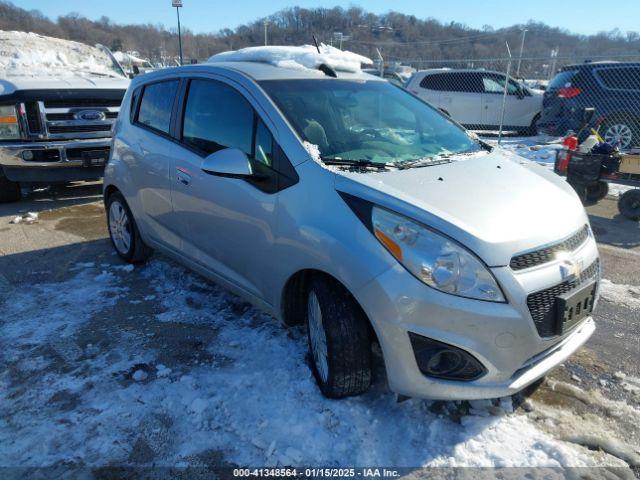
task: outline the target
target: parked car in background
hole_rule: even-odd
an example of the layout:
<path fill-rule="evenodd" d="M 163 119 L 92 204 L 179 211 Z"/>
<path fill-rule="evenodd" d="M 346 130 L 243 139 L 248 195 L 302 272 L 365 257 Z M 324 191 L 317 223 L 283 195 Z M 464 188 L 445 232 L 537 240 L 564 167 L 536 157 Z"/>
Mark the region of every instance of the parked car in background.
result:
<path fill-rule="evenodd" d="M 16 201 L 21 197 L 21 185 L 41 184 L 98 179 L 102 177 L 105 164 L 109 156 L 112 125 L 118 114 L 121 102 L 129 82 L 121 68 L 107 49 L 29 33 L 0 31 L 0 202 Z"/>
<path fill-rule="evenodd" d="M 506 75 L 499 72 L 476 70 L 433 69 L 420 71 L 414 74 L 407 84 L 406 88 L 442 111 L 467 128 L 474 130 L 496 130 L 500 127 Z M 537 121 L 542 107 L 542 92 L 529 88 L 510 78 L 507 85 L 507 95 L 503 125 L 503 130 L 515 130 L 525 134 L 535 134 Z"/>
<path fill-rule="evenodd" d="M 114 148 L 105 172 L 104 193 L 109 231 L 115 251 L 127 262 L 143 262 L 155 248 L 220 283 L 289 325 L 306 324 L 312 369 L 322 393 L 333 398 L 366 392 L 372 379 L 372 343 L 377 340 L 382 351 L 390 389 L 404 395 L 440 399 L 495 398 L 513 394 L 540 378 L 584 344 L 596 328 L 591 317 L 600 276 L 598 253 L 586 214 L 570 184 L 535 162 L 520 162 L 479 140 L 442 113 L 406 91 L 352 67 L 346 72 L 341 53 L 323 46 L 332 56 L 315 54 L 315 47 L 257 47 L 213 56 L 207 64 L 158 71 L 133 79 L 114 130 Z M 249 350 L 262 347 L 239 337 Z"/>
<path fill-rule="evenodd" d="M 538 127 L 541 132 L 553 136 L 563 136 L 570 130 L 577 132 L 581 125 L 584 108 L 595 108 L 594 122 L 591 126 L 599 129 L 600 135 L 608 142 L 622 149 L 626 149 L 640 145 L 640 63 L 627 63 L 605 62 L 603 63 L 589 63 L 565 66 L 555 76 L 550 83 L 544 95 L 543 104 L 543 111 Z"/>

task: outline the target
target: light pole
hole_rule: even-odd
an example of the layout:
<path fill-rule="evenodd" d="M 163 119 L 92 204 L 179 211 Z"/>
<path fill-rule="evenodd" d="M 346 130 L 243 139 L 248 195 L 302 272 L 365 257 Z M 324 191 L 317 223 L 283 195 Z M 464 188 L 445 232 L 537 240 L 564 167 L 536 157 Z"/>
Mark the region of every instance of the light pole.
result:
<path fill-rule="evenodd" d="M 267 46 L 268 44 L 267 29 L 269 22 L 268 20 L 264 20 L 264 45 Z"/>
<path fill-rule="evenodd" d="M 523 51 L 525 40 L 526 33 L 528 30 L 523 28 L 522 33 L 521 42 L 519 56 L 516 71 L 516 77 L 519 78 L 520 76 L 521 60 L 522 62 Z"/>
<path fill-rule="evenodd" d="M 181 29 L 180 20 L 179 9 L 183 7 L 183 1 L 181 0 L 172 0 L 172 6 L 176 8 L 177 16 L 178 28 L 179 46 L 179 50 L 180 64 L 182 67 L 183 63 L 183 55 L 181 35 Z"/>

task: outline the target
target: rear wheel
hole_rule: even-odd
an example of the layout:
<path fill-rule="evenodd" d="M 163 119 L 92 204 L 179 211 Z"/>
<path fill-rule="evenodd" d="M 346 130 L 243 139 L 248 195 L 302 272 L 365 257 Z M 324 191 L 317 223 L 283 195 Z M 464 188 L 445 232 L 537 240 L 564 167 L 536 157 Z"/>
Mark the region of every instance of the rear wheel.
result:
<path fill-rule="evenodd" d="M 361 394 L 369 388 L 371 381 L 371 342 L 369 334 L 369 325 L 364 313 L 349 293 L 338 283 L 327 278 L 318 277 L 312 280 L 307 297 L 307 315 L 308 339 L 313 373 L 323 394 L 331 399 Z"/>
<path fill-rule="evenodd" d="M 4 174 L 0 166 L 0 203 L 4 203 L 13 202 L 17 201 L 21 199 L 21 191 L 19 183 L 17 182 L 10 181 Z"/>
<path fill-rule="evenodd" d="M 531 136 L 535 136 L 538 134 L 537 123 L 540 119 L 542 114 L 538 113 L 537 113 L 532 120 L 532 121 L 529 127 L 523 133 L 526 135 Z"/>
<path fill-rule="evenodd" d="M 622 150 L 630 148 L 640 143 L 640 126 L 635 119 L 624 117 L 617 117 L 605 120 L 599 130 L 602 137 L 606 142 Z"/>
<path fill-rule="evenodd" d="M 640 220 L 640 189 L 635 189 L 623 193 L 620 197 L 618 201 L 618 207 L 621 214 L 627 218 L 631 220 L 638 221 Z"/>
<path fill-rule="evenodd" d="M 130 263 L 142 263 L 151 255 L 152 250 L 143 242 L 132 214 L 123 196 L 119 192 L 115 192 L 108 197 L 107 204 L 107 220 L 111 241 L 118 255 L 124 260 Z"/>

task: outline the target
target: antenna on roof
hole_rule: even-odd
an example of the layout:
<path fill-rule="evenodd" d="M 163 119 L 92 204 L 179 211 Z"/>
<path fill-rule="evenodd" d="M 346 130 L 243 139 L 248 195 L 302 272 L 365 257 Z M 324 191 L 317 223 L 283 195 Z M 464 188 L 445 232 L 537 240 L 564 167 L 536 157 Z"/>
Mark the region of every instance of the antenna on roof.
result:
<path fill-rule="evenodd" d="M 320 54 L 321 53 L 317 39 L 315 35 L 312 35 L 313 40 L 317 50 L 318 54 Z"/>

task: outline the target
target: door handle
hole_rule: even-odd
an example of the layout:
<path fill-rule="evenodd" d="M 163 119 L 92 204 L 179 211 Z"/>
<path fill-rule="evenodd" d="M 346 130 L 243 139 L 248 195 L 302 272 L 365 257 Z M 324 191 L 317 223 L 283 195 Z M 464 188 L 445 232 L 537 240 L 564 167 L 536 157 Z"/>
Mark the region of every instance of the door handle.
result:
<path fill-rule="evenodd" d="M 177 166 L 176 172 L 176 176 L 179 182 L 185 185 L 189 185 L 191 182 L 192 178 L 188 171 L 182 168 L 178 167 Z"/>

